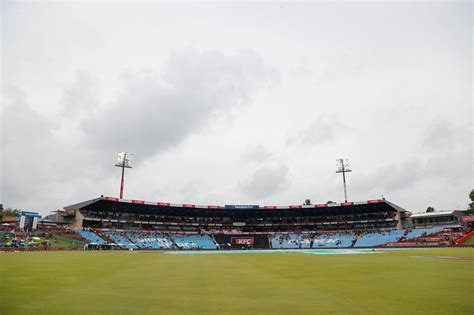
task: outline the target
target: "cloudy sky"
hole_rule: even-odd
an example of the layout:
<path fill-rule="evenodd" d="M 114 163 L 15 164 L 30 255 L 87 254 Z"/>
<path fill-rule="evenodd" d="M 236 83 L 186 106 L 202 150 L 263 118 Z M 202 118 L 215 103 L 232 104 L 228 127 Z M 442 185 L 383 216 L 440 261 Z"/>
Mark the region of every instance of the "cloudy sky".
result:
<path fill-rule="evenodd" d="M 0 204 L 44 213 L 102 195 L 118 196 L 120 171 L 114 164 L 118 151 L 130 151 L 133 155 L 133 169 L 126 172 L 125 198 L 206 204 L 294 204 L 310 198 L 314 203 L 343 200 L 342 178 L 335 171 L 337 157 L 350 158 L 353 170 L 348 177 L 349 200 L 366 200 L 383 196 L 408 210 L 419 212 L 432 205 L 436 210 L 467 207 L 469 190 L 473 188 L 472 23 L 472 1 L 379 2 L 251 3 L 134 3 L 94 2 L 60 3 L 3 1 L 1 5 L 1 75 L 2 83 Z"/>

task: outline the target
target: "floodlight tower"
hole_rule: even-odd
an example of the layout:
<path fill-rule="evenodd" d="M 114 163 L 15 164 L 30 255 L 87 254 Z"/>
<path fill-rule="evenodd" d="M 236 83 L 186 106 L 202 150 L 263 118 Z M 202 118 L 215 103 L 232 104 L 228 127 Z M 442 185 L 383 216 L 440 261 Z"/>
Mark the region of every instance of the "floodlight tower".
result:
<path fill-rule="evenodd" d="M 117 167 L 121 167 L 122 169 L 121 181 L 120 190 L 120 199 L 124 198 L 123 197 L 124 181 L 124 169 L 127 168 L 132 168 L 131 163 L 131 154 L 127 152 L 119 152 L 117 157 L 117 161 L 115 165 Z"/>
<path fill-rule="evenodd" d="M 347 202 L 347 193 L 346 184 L 345 173 L 350 172 L 352 172 L 348 159 L 345 159 L 341 158 L 336 160 L 337 162 L 337 168 L 336 173 L 341 173 L 343 174 L 343 178 L 344 192 L 345 202 Z"/>

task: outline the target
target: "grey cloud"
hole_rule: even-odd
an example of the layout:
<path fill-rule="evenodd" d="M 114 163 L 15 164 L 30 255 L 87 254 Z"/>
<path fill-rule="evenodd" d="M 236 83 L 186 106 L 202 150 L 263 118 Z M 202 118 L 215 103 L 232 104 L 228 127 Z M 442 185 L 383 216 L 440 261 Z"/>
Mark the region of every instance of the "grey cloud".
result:
<path fill-rule="evenodd" d="M 13 87 L 9 87 L 5 92 L 6 105 L 3 110 L 1 118 L 2 132 L 2 176 L 1 191 L 4 198 L 9 198 L 16 200 L 23 198 L 28 198 L 29 195 L 39 192 L 41 188 L 39 185 L 31 185 L 31 183 L 39 182 L 42 177 L 44 169 L 48 172 L 53 171 L 50 159 L 51 150 L 55 149 L 57 145 L 52 136 L 53 129 L 59 125 L 53 121 L 44 117 L 31 109 L 27 102 L 25 94 L 19 88 Z"/>
<path fill-rule="evenodd" d="M 415 185 L 423 181 L 428 180 L 439 185 L 447 183 L 463 189 L 469 189 L 473 181 L 473 163 L 472 140 L 469 128 L 460 124 L 456 126 L 443 119 L 438 119 L 429 123 L 420 137 L 419 157 L 406 159 L 399 162 L 383 166 L 368 174 L 362 174 L 358 176 L 354 176 L 353 185 L 357 191 L 361 192 L 379 189 L 379 191 L 392 192 L 411 188 Z"/>
<path fill-rule="evenodd" d="M 267 148 L 260 144 L 261 145 L 251 146 L 247 147 L 243 155 L 243 158 L 250 161 L 260 163 L 267 161 L 271 156 L 272 155 L 270 151 Z"/>
<path fill-rule="evenodd" d="M 425 130 L 422 139 L 422 146 L 426 149 L 423 153 L 425 162 L 424 173 L 425 177 L 437 178 L 455 185 L 458 185 L 466 180 L 469 186 L 474 182 L 473 173 L 473 151 L 472 124 L 455 124 L 443 119 L 438 119 L 431 122 Z"/>
<path fill-rule="evenodd" d="M 247 195 L 254 198 L 259 199 L 267 197 L 279 191 L 285 187 L 289 187 L 288 172 L 288 167 L 284 165 L 277 166 L 264 166 L 256 170 L 251 177 L 251 178 L 244 182 L 239 184 L 241 191 Z"/>
<path fill-rule="evenodd" d="M 175 52 L 171 57 L 163 72 L 146 71 L 125 75 L 126 88 L 111 107 L 98 112 L 95 116 L 82 122 L 82 128 L 93 136 L 88 139 L 93 146 L 111 152 L 126 149 L 143 159 L 156 153 L 177 145 L 189 135 L 203 129 L 209 121 L 230 114 L 232 108 L 247 104 L 258 87 L 274 79 L 275 72 L 264 64 L 257 53 L 243 52 L 232 55 L 225 55 L 216 51 L 206 52 Z"/>
<path fill-rule="evenodd" d="M 100 182 L 103 178 L 106 165 L 110 166 L 112 162 L 108 163 L 94 151 L 81 148 L 78 140 L 70 137 L 67 129 L 62 129 L 61 119 L 57 117 L 51 118 L 43 115 L 33 109 L 29 104 L 24 92 L 19 88 L 11 88 L 5 90 L 3 96 L 5 103 L 1 117 L 1 123 L 2 139 L 1 143 L 2 161 L 2 173 L 0 187 L 1 194 L 0 199 L 7 205 L 33 209 L 41 203 L 43 211 L 53 210 L 58 207 L 57 200 L 58 196 L 71 196 L 71 200 L 79 197 L 90 198 L 91 191 L 95 194 L 101 191 Z"/>
<path fill-rule="evenodd" d="M 337 120 L 333 119 L 329 119 L 328 117 L 318 116 L 310 122 L 307 127 L 294 134 L 289 136 L 287 140 L 287 144 L 294 144 L 315 145 L 324 143 L 329 142 L 335 139 L 336 131 L 337 128 L 341 127 L 341 124 Z"/>
<path fill-rule="evenodd" d="M 98 94 L 98 82 L 88 75 L 84 73 L 77 73 L 73 83 L 64 89 L 63 94 L 60 101 L 63 107 L 62 112 L 67 115 L 76 115 L 81 112 L 84 113 L 89 114 L 91 110 L 95 108 L 99 105 Z"/>
<path fill-rule="evenodd" d="M 239 53 L 229 56 L 214 52 L 191 52 L 173 55 L 162 77 L 153 71 L 134 72 L 124 76 L 125 89 L 115 102 L 99 107 L 100 92 L 94 79 L 80 72 L 63 91 L 60 102 L 63 107 L 57 116 L 50 117 L 33 110 L 21 89 L 11 88 L 4 91 L 5 108 L 2 113 L 2 169 L 1 184 L 2 202 L 13 205 L 21 204 L 25 207 L 31 207 L 40 202 L 46 211 L 58 206 L 51 194 L 70 200 L 85 198 L 102 191 L 101 183 L 110 180 L 113 169 L 113 157 L 118 151 L 129 150 L 142 160 L 160 151 L 178 144 L 188 136 L 202 130 L 210 120 L 230 114 L 231 109 L 248 103 L 257 88 L 274 78 L 273 70 L 264 65 L 258 55 L 249 53 Z M 196 80 L 196 88 L 191 84 Z"/>
<path fill-rule="evenodd" d="M 380 192 L 385 192 L 396 191 L 402 189 L 410 188 L 418 180 L 421 173 L 421 169 L 422 163 L 417 159 L 410 159 L 400 163 L 387 165 L 383 166 L 368 174 L 361 174 L 353 177 L 352 184 L 353 189 L 362 193 L 373 190 L 376 190 Z"/>
<path fill-rule="evenodd" d="M 458 129 L 451 123 L 445 120 L 439 120 L 431 123 L 425 130 L 422 141 L 422 145 L 430 149 L 441 149 L 447 150 L 452 149 L 455 144 L 455 138 L 462 135 Z"/>

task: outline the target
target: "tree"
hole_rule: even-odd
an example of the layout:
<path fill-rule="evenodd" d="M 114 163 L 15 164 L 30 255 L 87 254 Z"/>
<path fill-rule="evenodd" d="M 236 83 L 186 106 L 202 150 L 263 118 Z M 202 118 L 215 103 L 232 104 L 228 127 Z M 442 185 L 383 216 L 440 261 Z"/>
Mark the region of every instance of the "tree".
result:
<path fill-rule="evenodd" d="M 8 208 L 4 209 L 1 209 L 0 212 L 0 217 L 7 216 L 20 216 L 21 210 L 19 209 Z"/>
<path fill-rule="evenodd" d="M 435 212 L 435 209 L 434 208 L 430 206 L 430 208 L 429 206 L 426 210 L 427 213 L 431 212 Z"/>
<path fill-rule="evenodd" d="M 468 214 L 474 214 L 474 189 L 469 193 L 469 197 L 471 201 L 471 203 L 469 203 L 469 207 L 467 211 Z"/>
<path fill-rule="evenodd" d="M 309 199 L 305 199 L 304 204 L 305 205 L 311 205 L 311 200 Z"/>

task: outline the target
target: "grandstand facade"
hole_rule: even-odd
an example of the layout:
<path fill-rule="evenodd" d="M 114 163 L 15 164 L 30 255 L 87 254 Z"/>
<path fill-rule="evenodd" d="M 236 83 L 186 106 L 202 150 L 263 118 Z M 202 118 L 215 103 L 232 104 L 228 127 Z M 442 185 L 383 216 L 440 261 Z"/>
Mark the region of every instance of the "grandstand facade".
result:
<path fill-rule="evenodd" d="M 265 205 L 212 205 L 174 204 L 163 202 L 148 202 L 140 200 L 126 200 L 113 197 L 101 197 L 65 207 L 64 216 L 69 216 L 72 227 L 76 229 L 87 228 L 114 229 L 133 230 L 133 229 L 169 232 L 193 232 L 206 231 L 218 234 L 237 233 L 257 233 L 332 230 L 398 229 L 407 228 L 409 214 L 406 210 L 384 199 L 370 200 L 363 202 L 331 203 L 308 205 L 291 205 L 287 206 Z"/>
<path fill-rule="evenodd" d="M 356 202 L 280 206 L 274 205 L 213 205 L 175 204 L 164 202 L 149 202 L 141 200 L 128 200 L 103 196 L 65 207 L 63 211 L 58 211 L 58 215 L 91 244 L 95 246 L 112 245 L 130 249 L 205 249 L 294 248 L 298 249 L 313 248 L 338 248 L 388 246 L 433 233 L 439 233 L 442 228 L 412 230 L 410 212 L 384 199 L 379 199 Z"/>

